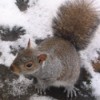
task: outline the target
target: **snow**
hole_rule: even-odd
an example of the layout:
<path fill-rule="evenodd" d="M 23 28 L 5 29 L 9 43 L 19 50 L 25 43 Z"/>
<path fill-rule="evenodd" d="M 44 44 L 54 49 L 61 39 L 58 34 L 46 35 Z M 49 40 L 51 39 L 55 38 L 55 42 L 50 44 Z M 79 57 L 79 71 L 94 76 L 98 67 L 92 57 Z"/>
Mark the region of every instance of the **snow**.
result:
<path fill-rule="evenodd" d="M 30 6 L 30 7 L 27 11 L 21 12 L 15 4 L 16 0 L 0 0 L 0 25 L 7 26 L 8 26 L 11 28 L 16 25 L 24 27 L 25 30 L 26 28 L 26 34 L 19 39 L 15 41 L 12 42 L 8 41 L 2 41 L 0 38 L 0 52 L 2 52 L 2 54 L 0 57 L 0 64 L 3 64 L 7 66 L 11 66 L 10 65 L 15 57 L 15 56 L 10 53 L 10 46 L 13 46 L 14 48 L 18 48 L 19 45 L 23 47 L 26 47 L 27 43 L 29 39 L 29 37 L 32 41 L 33 47 L 37 46 L 36 45 L 35 42 L 34 42 L 36 38 L 42 38 L 42 39 L 47 37 L 48 35 L 52 36 L 52 31 L 51 26 L 52 18 L 57 15 L 56 14 L 57 8 L 66 0 L 30 0 L 29 4 Z M 94 72 L 93 68 L 90 62 L 90 60 L 97 60 L 95 59 L 99 56 L 98 55 L 96 51 L 97 50 L 99 50 L 100 52 L 100 26 L 99 26 L 93 39 L 90 44 L 85 50 L 80 52 L 82 60 L 82 62 L 85 66 L 85 67 L 92 76 L 93 77 L 91 80 L 91 85 L 93 89 L 93 96 L 94 94 L 97 98 L 97 100 L 100 100 L 100 74 Z M 47 97 L 42 97 L 34 96 L 30 98 L 30 100 L 52 100 L 50 99 L 51 98 L 47 99 Z M 95 0 L 94 5 L 95 3 L 95 7 L 97 7 L 97 11 L 98 10 L 100 6 L 100 2 L 99 0 Z M 20 80 L 17 81 L 11 84 L 14 84 L 20 82 Z M 23 91 L 18 91 L 16 92 L 20 93 Z M 29 83 L 25 83 L 28 84 L 29 86 Z M 1 84 L 0 86 L 1 88 Z"/>
<path fill-rule="evenodd" d="M 50 0 L 51 1 L 45 0 L 41 0 L 39 1 L 37 0 L 37 2 L 33 0 L 30 0 L 30 1 L 29 5 L 32 2 L 36 2 L 36 4 L 37 5 L 30 5 L 31 7 L 27 10 L 29 11 L 21 12 L 15 4 L 15 0 L 0 0 L 0 25 L 9 26 L 11 28 L 16 25 L 19 26 L 21 26 L 25 28 L 27 34 L 22 37 L 23 38 L 16 40 L 18 41 L 11 42 L 7 42 L 1 41 L 0 44 L 0 49 L 1 53 L 3 50 L 3 54 L 0 58 L 0 63 L 9 66 L 14 58 L 12 54 L 8 53 L 10 52 L 9 46 L 11 45 L 16 48 L 18 48 L 18 45 L 22 45 L 20 46 L 25 47 L 29 38 L 32 40 L 33 40 L 32 43 L 33 41 L 33 46 L 35 46 L 33 38 L 34 40 L 37 36 L 37 38 L 44 38 L 48 36 L 46 35 L 52 35 L 51 23 L 53 16 L 57 15 L 56 14 L 57 7 L 59 7 L 61 2 L 65 1 L 63 0 L 54 0 L 56 1 Z M 10 57 L 11 59 L 8 58 Z"/>
<path fill-rule="evenodd" d="M 14 96 L 18 96 L 22 95 L 27 94 L 27 89 L 30 85 L 31 87 L 32 81 L 33 80 L 30 80 L 26 79 L 22 74 L 17 80 L 13 80 L 13 82 L 8 81 L 10 80 L 5 81 L 10 85 L 8 86 L 13 88 L 11 89 L 10 89 L 9 93 L 13 95 Z"/>
<path fill-rule="evenodd" d="M 100 51 L 100 33 L 99 35 L 100 31 L 100 27 L 99 26 L 94 37 L 90 44 L 85 50 L 80 52 L 82 60 L 82 63 L 84 66 L 88 71 L 91 75 L 92 77 L 91 82 L 91 86 L 93 90 L 93 95 L 98 99 L 96 100 L 100 100 L 100 86 L 99 88 L 100 82 L 100 73 L 98 73 L 94 72 L 93 66 L 91 64 L 91 60 L 95 62 L 97 60 L 98 56 L 97 52 L 95 51 Z"/>
<path fill-rule="evenodd" d="M 56 100 L 58 99 L 54 99 L 50 97 L 40 96 L 39 96 L 35 94 L 35 96 L 34 94 L 31 98 L 30 96 L 30 100 Z"/>

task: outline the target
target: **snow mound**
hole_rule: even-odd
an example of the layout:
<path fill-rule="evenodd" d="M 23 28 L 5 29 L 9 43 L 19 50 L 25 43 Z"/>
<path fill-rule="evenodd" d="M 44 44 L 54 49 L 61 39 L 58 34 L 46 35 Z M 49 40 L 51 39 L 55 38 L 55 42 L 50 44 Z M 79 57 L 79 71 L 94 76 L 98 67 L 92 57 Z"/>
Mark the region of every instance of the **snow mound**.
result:
<path fill-rule="evenodd" d="M 58 99 L 54 99 L 50 97 L 43 96 L 39 96 L 35 94 L 35 96 L 34 94 L 31 98 L 30 96 L 30 100 L 56 100 Z"/>

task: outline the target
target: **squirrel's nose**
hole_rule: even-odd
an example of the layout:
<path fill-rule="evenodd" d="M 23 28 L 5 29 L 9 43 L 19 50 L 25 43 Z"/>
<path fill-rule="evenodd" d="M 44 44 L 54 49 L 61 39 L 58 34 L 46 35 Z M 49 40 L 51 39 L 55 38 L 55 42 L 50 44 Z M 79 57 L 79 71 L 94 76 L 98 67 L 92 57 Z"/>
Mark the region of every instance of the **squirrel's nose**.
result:
<path fill-rule="evenodd" d="M 20 69 L 14 65 L 11 65 L 10 68 L 10 70 L 14 73 L 18 75 L 20 74 Z"/>
<path fill-rule="evenodd" d="M 11 72 L 12 71 L 14 71 L 14 66 L 12 64 L 10 67 Z"/>

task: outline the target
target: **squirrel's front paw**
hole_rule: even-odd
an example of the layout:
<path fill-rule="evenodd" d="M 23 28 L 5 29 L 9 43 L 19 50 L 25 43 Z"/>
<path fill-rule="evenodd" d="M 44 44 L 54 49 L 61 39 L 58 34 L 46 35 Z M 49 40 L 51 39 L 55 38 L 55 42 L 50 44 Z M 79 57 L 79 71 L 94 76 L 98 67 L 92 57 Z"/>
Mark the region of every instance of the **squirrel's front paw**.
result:
<path fill-rule="evenodd" d="M 46 95 L 45 89 L 41 88 L 42 87 L 35 86 L 35 90 L 38 94 L 42 95 Z"/>
<path fill-rule="evenodd" d="M 67 93 L 66 95 L 68 99 L 69 97 L 72 98 L 77 96 L 77 92 L 80 92 L 78 91 L 80 90 L 75 87 L 67 87 L 64 92 L 68 92 Z"/>

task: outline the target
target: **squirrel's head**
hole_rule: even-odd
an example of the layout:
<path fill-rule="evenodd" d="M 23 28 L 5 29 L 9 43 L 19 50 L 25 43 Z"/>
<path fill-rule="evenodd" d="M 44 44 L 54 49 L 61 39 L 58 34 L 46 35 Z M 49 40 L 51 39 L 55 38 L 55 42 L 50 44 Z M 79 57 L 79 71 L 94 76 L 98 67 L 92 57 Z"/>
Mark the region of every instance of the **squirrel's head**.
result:
<path fill-rule="evenodd" d="M 47 58 L 47 54 L 43 53 L 40 53 L 32 48 L 30 42 L 30 40 L 29 40 L 27 48 L 19 52 L 17 56 L 14 60 L 10 67 L 11 71 L 18 75 L 22 74 L 26 75 L 24 74 L 31 74 L 35 72 L 40 68 L 41 68 L 41 65 L 42 67 L 44 63 Z"/>

